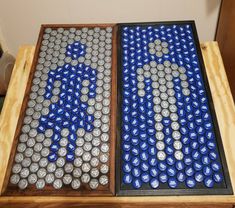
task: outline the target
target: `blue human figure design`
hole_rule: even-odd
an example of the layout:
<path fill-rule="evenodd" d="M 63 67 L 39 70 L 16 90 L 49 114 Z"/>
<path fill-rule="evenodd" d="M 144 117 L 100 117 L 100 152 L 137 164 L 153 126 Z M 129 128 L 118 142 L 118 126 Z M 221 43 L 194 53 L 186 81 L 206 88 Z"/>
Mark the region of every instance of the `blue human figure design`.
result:
<path fill-rule="evenodd" d="M 84 129 L 87 132 L 91 132 L 94 128 L 93 124 L 94 116 L 87 113 L 88 105 L 87 101 L 91 98 L 95 98 L 96 94 L 96 79 L 97 71 L 82 63 L 71 64 L 67 63 L 55 70 L 50 70 L 48 74 L 47 86 L 46 87 L 45 99 L 50 99 L 54 96 L 57 97 L 56 102 L 50 104 L 49 111 L 46 115 L 41 116 L 39 123 L 38 132 L 44 134 L 49 129 L 51 133 L 50 137 L 52 141 L 50 148 L 51 153 L 48 157 L 49 161 L 53 162 L 57 160 L 57 152 L 60 147 L 59 142 L 62 137 L 67 137 L 69 142 L 67 146 L 66 160 L 72 162 L 74 159 L 74 153 L 76 146 L 75 142 L 77 138 L 76 131 L 80 128 Z M 67 47 L 66 55 L 73 60 L 77 60 L 80 57 L 85 55 L 85 45 L 78 42 L 75 42 Z M 64 135 L 61 134 L 64 130 Z"/>

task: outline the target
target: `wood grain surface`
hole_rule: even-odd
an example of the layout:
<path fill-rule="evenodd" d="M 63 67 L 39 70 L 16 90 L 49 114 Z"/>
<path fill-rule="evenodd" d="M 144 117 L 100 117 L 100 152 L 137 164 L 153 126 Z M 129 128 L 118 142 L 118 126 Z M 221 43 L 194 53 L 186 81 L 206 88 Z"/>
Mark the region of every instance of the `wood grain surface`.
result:
<path fill-rule="evenodd" d="M 27 84 L 27 81 L 29 76 L 34 54 L 35 46 L 22 46 L 19 50 L 14 67 L 8 89 L 3 108 L 0 117 L 0 192 L 2 192 L 4 181 L 5 176 L 7 169 L 8 162 L 14 137 L 23 100 Z"/>
<path fill-rule="evenodd" d="M 205 65 L 210 87 L 212 95 L 216 113 L 221 134 L 227 162 L 230 176 L 232 183 L 233 189 L 235 186 L 235 150 L 234 152 L 235 145 L 235 141 L 234 137 L 235 133 L 235 108 L 230 88 L 227 77 L 225 71 L 223 63 L 217 42 L 209 42 L 201 44 L 201 46 Z"/>
<path fill-rule="evenodd" d="M 141 207 L 203 207 L 231 207 L 235 202 L 235 195 L 228 195 L 210 196 L 205 195 L 201 196 L 164 196 L 142 197 L 71 197 L 33 196 L 22 196 L 12 197 L 0 196 L 0 207 L 71 207 Z M 235 153 L 232 148 L 235 147 L 235 141 L 234 137 L 235 133 L 235 109 L 230 89 L 223 64 L 217 42 L 208 42 L 201 44 L 202 51 L 209 81 L 215 108 L 221 133 L 227 161 L 233 187 L 235 187 Z M 14 135 L 12 131 L 12 126 L 3 128 L 0 128 L 0 142 L 1 158 L 6 160 L 9 156 L 12 140 L 10 140 Z M 20 107 L 23 99 L 19 100 L 16 99 L 15 104 L 18 109 L 18 115 L 14 116 L 14 111 L 12 114 L 12 109 L 4 106 L 3 113 L 8 116 L 0 117 L 0 124 L 3 123 L 2 118 L 6 122 L 10 120 L 9 116 L 14 121 L 16 125 L 18 119 Z M 8 94 L 10 94 L 14 97 L 7 96 L 8 105 L 10 104 L 12 99 L 17 97 L 15 91 L 22 88 L 20 86 L 22 83 L 18 81 L 12 88 L 10 87 Z M 15 70 L 13 72 L 12 80 L 15 80 L 15 77 L 21 77 L 22 69 L 23 65 L 20 65 L 21 69 Z M 2 141 L 3 134 L 5 138 L 10 138 L 8 143 L 6 146 Z M 30 68 L 27 67 L 28 73 L 24 74 L 24 81 L 27 82 Z M 0 163 L 0 170 L 6 169 L 6 163 Z M 2 170 L 0 173 L 0 179 L 4 178 Z M 28 48 L 22 47 L 20 51 L 24 51 Z M 24 92 L 20 95 L 23 96 Z"/>

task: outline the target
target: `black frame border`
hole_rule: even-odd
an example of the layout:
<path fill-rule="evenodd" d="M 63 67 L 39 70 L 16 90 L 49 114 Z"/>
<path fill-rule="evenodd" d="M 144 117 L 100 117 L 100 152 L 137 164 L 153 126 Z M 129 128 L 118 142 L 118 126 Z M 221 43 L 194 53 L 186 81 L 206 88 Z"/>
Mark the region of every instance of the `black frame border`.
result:
<path fill-rule="evenodd" d="M 116 154 L 116 196 L 146 196 L 157 195 L 161 196 L 198 195 L 233 195 L 233 190 L 230 178 L 223 145 L 216 114 L 210 89 L 207 75 L 201 50 L 198 36 L 196 28 L 195 21 L 191 20 L 184 21 L 172 21 L 152 22 L 130 23 L 121 23 L 117 24 L 118 28 L 117 35 L 117 86 L 117 131 Z M 121 43 L 121 28 L 125 26 L 142 26 L 173 25 L 176 24 L 187 24 L 191 25 L 192 30 L 194 39 L 194 43 L 196 47 L 199 64 L 202 77 L 206 91 L 210 113 L 212 117 L 217 146 L 223 171 L 226 188 L 190 189 L 167 189 L 145 190 L 122 190 L 121 187 L 121 143 L 120 145 L 121 139 L 121 122 L 122 114 L 121 110 L 122 96 L 122 72 L 121 68 L 122 64 Z"/>

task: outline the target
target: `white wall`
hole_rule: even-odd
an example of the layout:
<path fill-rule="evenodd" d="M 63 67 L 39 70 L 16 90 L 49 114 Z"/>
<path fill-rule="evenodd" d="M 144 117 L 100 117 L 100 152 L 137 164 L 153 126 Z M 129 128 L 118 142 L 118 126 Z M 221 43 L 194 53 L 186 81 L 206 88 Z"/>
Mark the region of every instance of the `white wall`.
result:
<path fill-rule="evenodd" d="M 16 54 L 19 46 L 23 44 L 35 44 L 36 42 L 40 26 L 43 23 L 93 23 L 126 22 L 175 20 L 187 20 L 192 19 L 196 21 L 199 37 L 201 41 L 208 40 L 213 40 L 215 33 L 220 4 L 220 0 L 0 0 L 0 40 L 4 39 L 7 47 L 11 53 Z"/>

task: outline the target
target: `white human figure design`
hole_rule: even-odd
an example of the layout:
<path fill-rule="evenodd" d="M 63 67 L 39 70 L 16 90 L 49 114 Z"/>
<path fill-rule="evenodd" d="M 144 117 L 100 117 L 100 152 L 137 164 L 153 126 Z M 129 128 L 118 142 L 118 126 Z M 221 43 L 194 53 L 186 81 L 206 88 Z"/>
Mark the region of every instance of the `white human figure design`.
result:
<path fill-rule="evenodd" d="M 166 160 L 164 137 L 163 129 L 164 127 L 162 123 L 163 118 L 170 118 L 171 124 L 172 133 L 171 135 L 174 140 L 173 144 L 174 150 L 174 155 L 175 159 L 179 160 L 183 160 L 182 146 L 180 129 L 180 125 L 178 121 L 177 107 L 176 103 L 177 101 L 174 95 L 176 93 L 174 89 L 175 86 L 173 80 L 179 77 L 182 90 L 182 94 L 187 97 L 190 93 L 189 86 L 187 79 L 186 70 L 184 67 L 180 67 L 175 63 L 171 63 L 170 61 L 166 61 L 165 60 L 163 64 L 159 64 L 155 61 L 150 61 L 150 63 L 145 65 L 141 68 L 137 68 L 138 92 L 139 97 L 145 97 L 146 93 L 144 79 L 151 79 L 152 83 L 151 85 L 153 89 L 152 93 L 153 95 L 153 101 L 154 105 L 153 109 L 155 113 L 154 117 L 156 134 L 155 135 L 156 139 L 157 157 L 160 160 Z M 167 42 L 163 42 L 159 39 L 156 39 L 153 43 L 149 43 L 149 53 L 158 57 L 156 58 L 161 58 L 165 54 L 169 54 L 168 44 Z"/>

